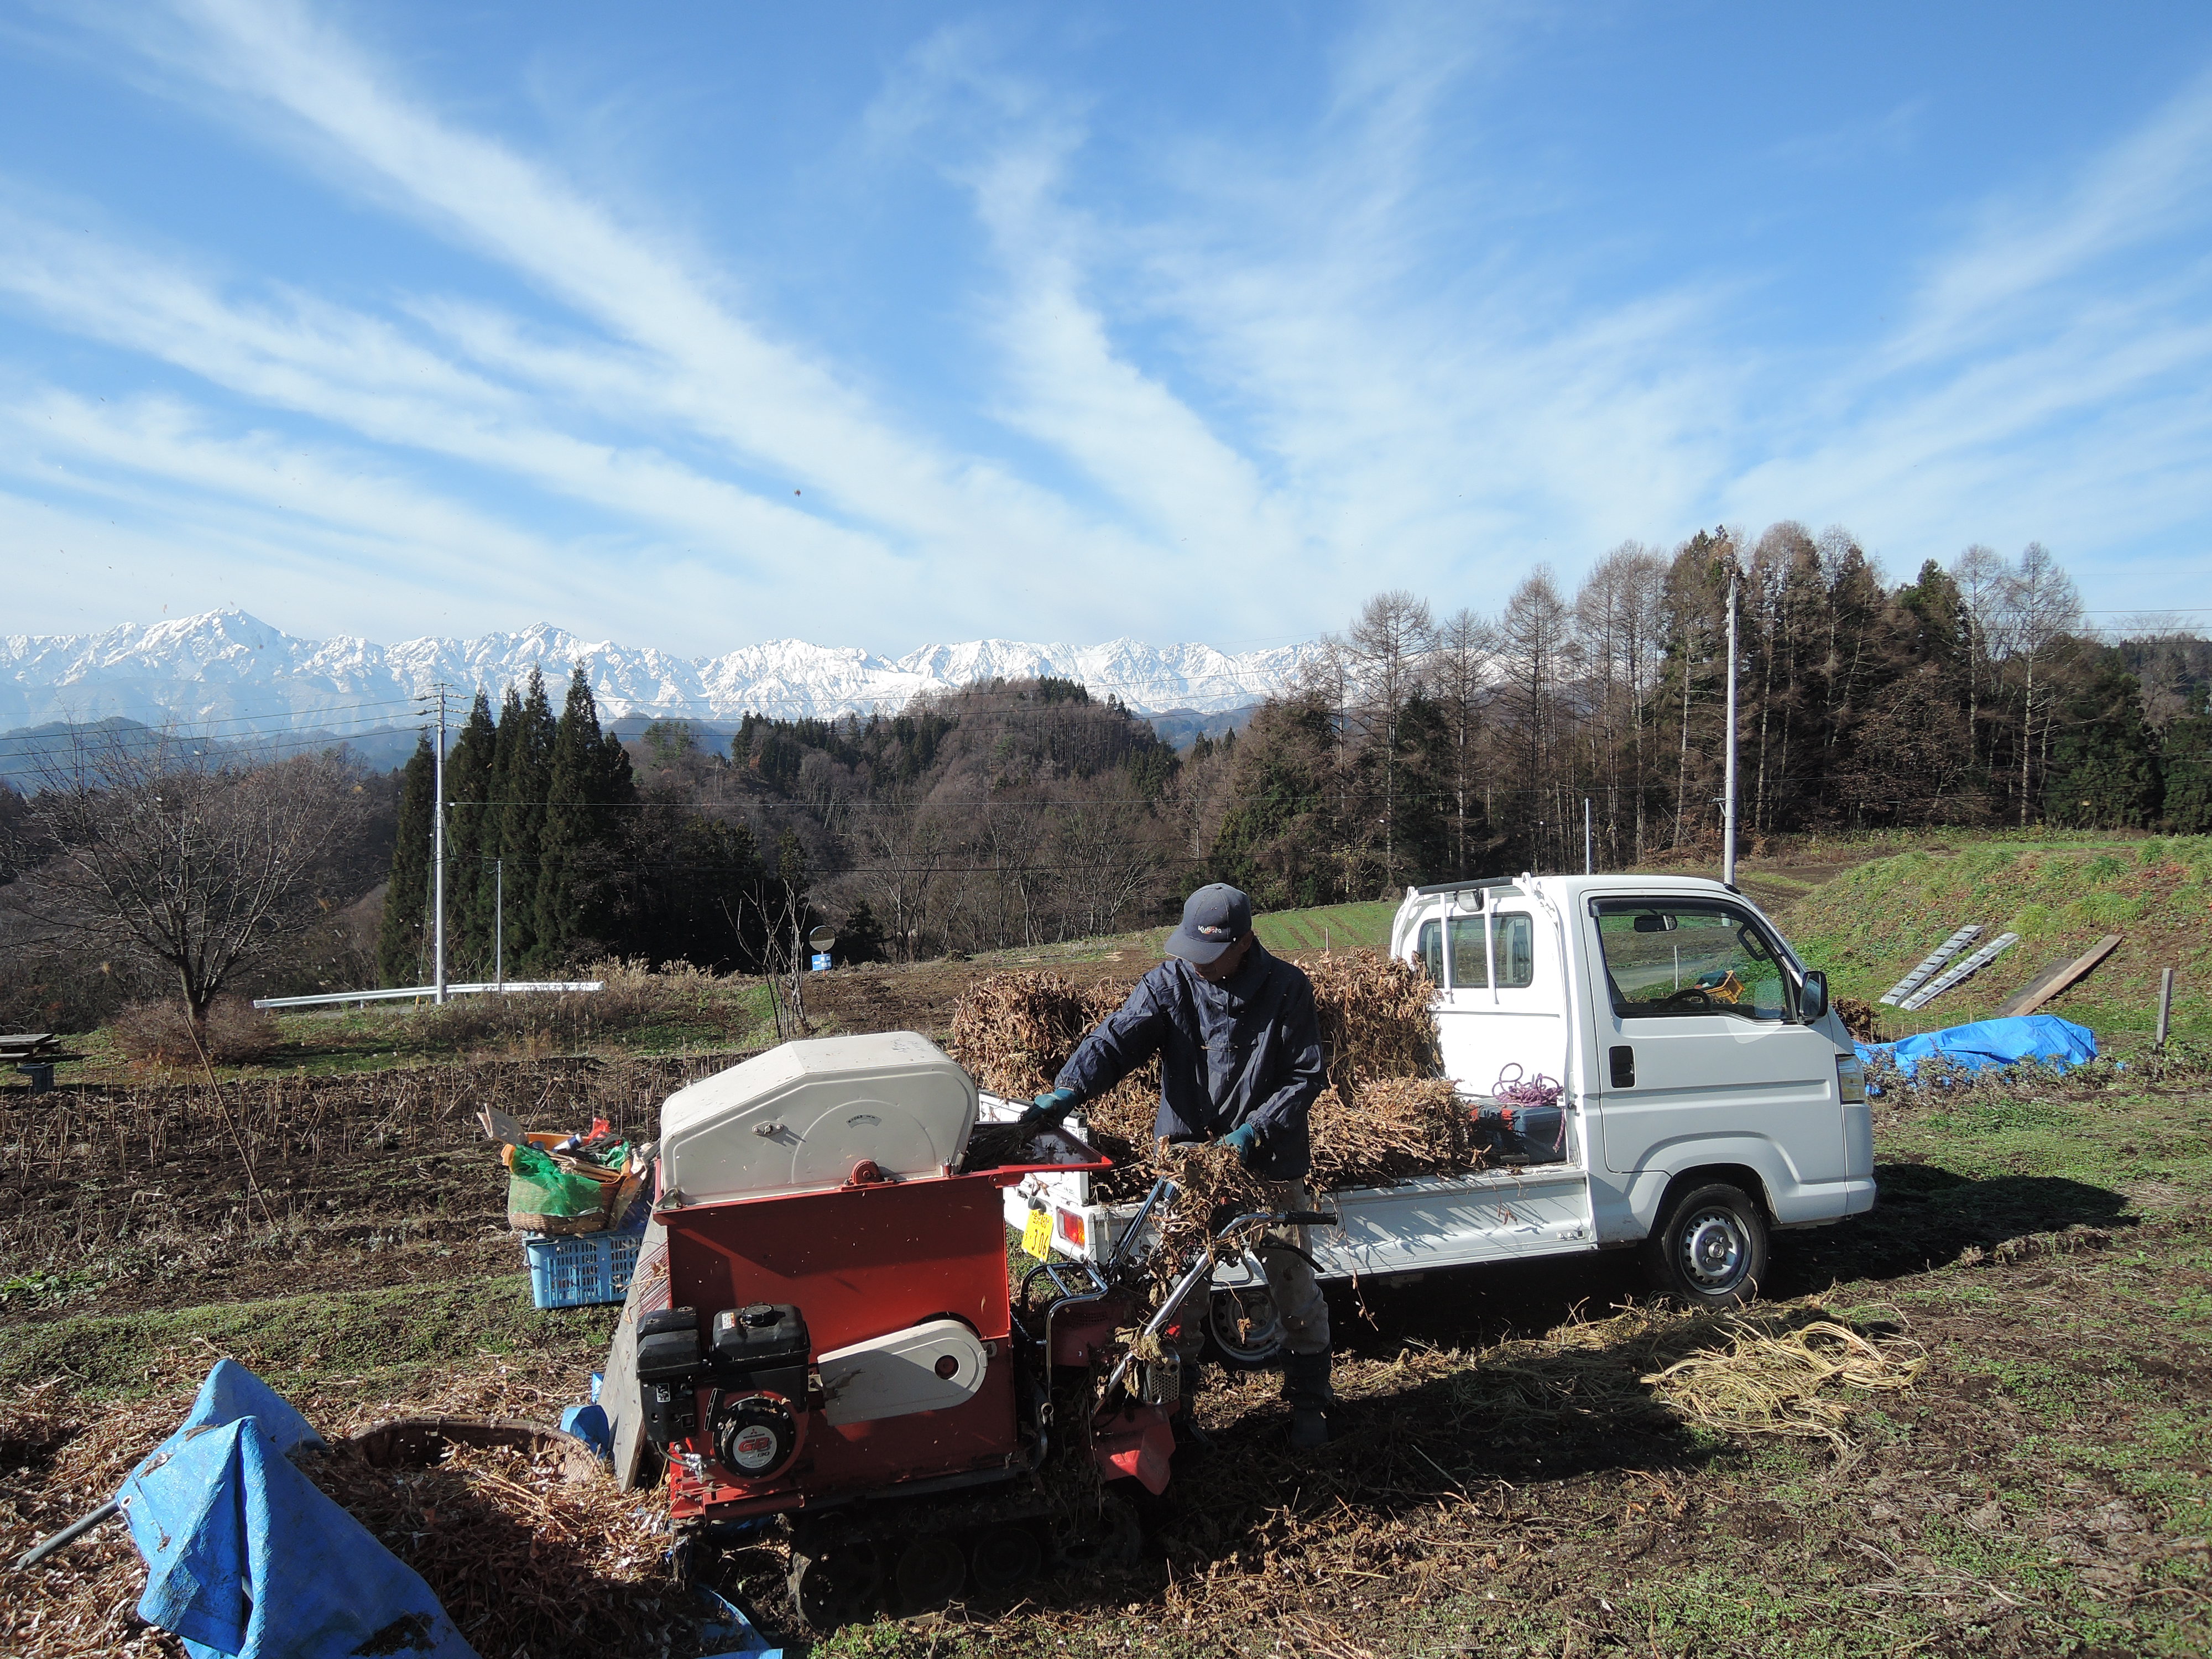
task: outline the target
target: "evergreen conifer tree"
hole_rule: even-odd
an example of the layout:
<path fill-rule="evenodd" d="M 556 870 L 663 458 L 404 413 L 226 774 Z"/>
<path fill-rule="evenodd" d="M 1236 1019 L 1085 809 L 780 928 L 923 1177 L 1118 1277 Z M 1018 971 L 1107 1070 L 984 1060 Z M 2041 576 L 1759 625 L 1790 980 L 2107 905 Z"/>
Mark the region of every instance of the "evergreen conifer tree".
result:
<path fill-rule="evenodd" d="M 543 835 L 550 797 L 556 727 L 539 672 L 533 668 L 524 696 L 509 714 L 503 710 L 495 768 L 503 760 L 505 771 L 496 781 L 501 805 L 500 850 L 507 891 L 505 945 L 507 964 L 532 964 L 541 960 L 535 936 L 536 905 L 534 896 L 540 873 Z"/>
<path fill-rule="evenodd" d="M 2138 682 L 2122 667 L 2118 652 L 2108 652 L 2081 687 L 2063 702 L 2055 721 L 2059 733 L 2052 745 L 2045 782 L 2045 817 L 2053 823 L 2099 829 L 2142 827 L 2157 819 L 2162 793 L 2156 741 L 2143 717 Z"/>
<path fill-rule="evenodd" d="M 2174 832 L 2186 834 L 2212 834 L 2212 714 L 2185 715 L 2169 723 L 2161 735 L 2165 786 L 2164 809 L 2166 828 Z"/>
<path fill-rule="evenodd" d="M 499 964 L 504 939 L 501 915 L 513 915 L 513 871 L 507 865 L 503 837 L 514 754 L 523 732 L 520 696 L 511 684 L 503 692 L 487 784 L 486 803 L 481 830 L 480 857 L 501 862 L 496 868 L 488 865 L 476 896 L 477 903 L 465 924 L 471 937 L 483 939 L 486 961 Z"/>
<path fill-rule="evenodd" d="M 492 944 L 489 927 L 478 925 L 488 918 L 492 872 L 483 860 L 498 828 L 488 805 L 498 735 L 486 694 L 478 690 L 467 719 L 447 757 L 447 902 L 450 954 L 465 978 L 489 975 Z"/>
<path fill-rule="evenodd" d="M 834 948 L 837 958 L 843 963 L 867 963 L 884 959 L 884 932 L 865 896 L 857 901 L 839 932 Z"/>
<path fill-rule="evenodd" d="M 425 927 L 428 915 L 435 758 L 428 732 L 424 732 L 404 772 L 390 880 L 386 895 L 379 933 L 378 963 L 383 985 L 392 987 L 422 984 Z"/>
<path fill-rule="evenodd" d="M 556 968 L 586 949 L 614 942 L 616 850 L 635 787 L 628 757 L 618 739 L 599 729 L 594 699 L 581 663 L 575 666 L 553 740 L 545 811 L 540 839 L 532 927 L 532 958 L 544 967 Z"/>
<path fill-rule="evenodd" d="M 681 958 L 698 966 L 726 972 L 758 961 L 758 887 L 761 873 L 755 836 L 747 823 L 693 814 L 683 822 L 668 849 L 670 859 L 644 894 L 645 908 L 637 929 L 640 947 L 656 960 Z"/>

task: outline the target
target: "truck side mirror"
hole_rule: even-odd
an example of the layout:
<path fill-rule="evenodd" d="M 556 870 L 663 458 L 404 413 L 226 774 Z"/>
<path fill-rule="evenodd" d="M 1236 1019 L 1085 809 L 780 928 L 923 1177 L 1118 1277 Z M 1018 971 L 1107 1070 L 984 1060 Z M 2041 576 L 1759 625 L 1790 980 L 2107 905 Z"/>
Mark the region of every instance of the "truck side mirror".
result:
<path fill-rule="evenodd" d="M 1830 1006 L 1829 987 L 1825 972 L 1819 970 L 1807 970 L 1801 991 L 1800 1004 L 1802 1018 L 1808 1024 L 1814 1023 L 1825 1017 Z"/>

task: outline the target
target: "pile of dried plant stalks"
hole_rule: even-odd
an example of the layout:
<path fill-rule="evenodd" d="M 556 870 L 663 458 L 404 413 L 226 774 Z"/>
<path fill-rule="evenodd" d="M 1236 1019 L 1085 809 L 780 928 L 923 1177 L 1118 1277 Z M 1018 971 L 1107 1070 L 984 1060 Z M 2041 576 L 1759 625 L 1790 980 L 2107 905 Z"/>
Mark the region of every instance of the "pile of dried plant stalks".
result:
<path fill-rule="evenodd" d="M 694 1611 L 668 1577 L 665 1508 L 650 1494 L 619 1493 L 609 1475 L 573 1483 L 514 1453 L 459 1449 L 442 1466 L 423 1470 L 374 1469 L 353 1452 L 301 1453 L 300 1467 L 425 1579 L 483 1659 L 558 1659 L 614 1651 L 653 1656 L 688 1651 Z M 0 1547 L 8 1560 L 115 1493 L 125 1475 L 182 1421 L 213 1355 L 202 1349 L 169 1353 L 151 1396 L 118 1404 L 70 1397 L 65 1378 L 0 1398 Z M 180 1644 L 134 1618 L 146 1572 L 122 1524 L 112 1521 L 29 1573 L 12 1576 L 0 1609 L 0 1651 L 72 1659 L 114 1655 L 181 1656 Z M 584 1385 L 583 1370 L 487 1362 L 409 1398 L 363 1400 L 359 1394 L 293 1395 L 293 1401 L 331 1441 L 392 1417 L 442 1413 L 553 1419 Z"/>
<path fill-rule="evenodd" d="M 518 1450 L 452 1447 L 439 1465 L 419 1469 L 378 1468 L 343 1444 L 325 1453 L 302 1453 L 297 1461 L 315 1483 L 427 1582 L 461 1632 L 480 1655 L 665 1654 L 688 1620 L 689 1604 L 667 1571 L 665 1524 L 659 1504 L 618 1490 L 610 1474 L 570 1481 L 555 1459 L 532 1460 Z"/>
<path fill-rule="evenodd" d="M 1908 1353 L 1893 1340 L 1887 1349 L 1859 1330 L 1825 1318 L 1776 1334 L 1746 1319 L 1734 1319 L 1726 1328 L 1726 1346 L 1702 1350 L 1642 1379 L 1679 1415 L 1703 1427 L 1729 1431 L 1828 1439 L 1840 1452 L 1848 1449 L 1849 1409 L 1830 1384 L 1868 1393 L 1903 1391 L 1914 1384 L 1928 1363 L 1915 1344 Z"/>
<path fill-rule="evenodd" d="M 1387 1183 L 1419 1175 L 1465 1170 L 1475 1163 L 1468 1110 L 1441 1076 L 1430 983 L 1407 964 L 1364 951 L 1331 952 L 1303 963 L 1313 983 L 1329 1080 L 1310 1112 L 1313 1188 L 1322 1189 Z M 975 981 L 955 1013 L 951 1050 L 988 1090 L 1018 1101 L 1048 1088 L 1082 1037 L 1127 998 L 1131 982 L 1109 980 L 1079 987 L 1053 973 L 998 975 Z M 1260 1192 L 1223 1159 L 1199 1150 L 1155 1147 L 1152 1133 L 1159 1099 L 1158 1066 L 1153 1060 L 1082 1110 L 1093 1140 L 1117 1163 L 1096 1188 L 1109 1202 L 1139 1196 L 1160 1173 L 1190 1179 L 1226 1201 Z"/>

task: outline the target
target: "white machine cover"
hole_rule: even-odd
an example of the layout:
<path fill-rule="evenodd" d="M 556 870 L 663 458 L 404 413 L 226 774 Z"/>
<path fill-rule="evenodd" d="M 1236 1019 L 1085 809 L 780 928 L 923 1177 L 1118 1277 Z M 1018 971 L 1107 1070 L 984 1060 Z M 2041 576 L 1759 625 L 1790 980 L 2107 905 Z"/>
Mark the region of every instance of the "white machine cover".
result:
<path fill-rule="evenodd" d="M 977 1087 L 969 1074 L 927 1038 L 910 1031 L 791 1042 L 675 1092 L 663 1104 L 660 1129 L 661 1191 L 679 1195 L 685 1205 L 842 1187 L 864 1159 L 899 1179 L 935 1176 L 961 1158 L 977 1116 Z"/>
<path fill-rule="evenodd" d="M 824 1416 L 832 1425 L 876 1420 L 925 1411 L 946 1410 L 964 1403 L 980 1389 L 988 1367 L 988 1350 L 973 1331 L 957 1320 L 947 1316 L 822 1354 L 817 1363 L 825 1401 Z"/>

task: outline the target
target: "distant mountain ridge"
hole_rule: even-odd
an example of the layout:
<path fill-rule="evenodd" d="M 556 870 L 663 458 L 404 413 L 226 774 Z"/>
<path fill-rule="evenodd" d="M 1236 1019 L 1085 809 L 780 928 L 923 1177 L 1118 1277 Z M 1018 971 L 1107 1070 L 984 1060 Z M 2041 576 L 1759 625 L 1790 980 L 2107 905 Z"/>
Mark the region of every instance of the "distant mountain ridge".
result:
<path fill-rule="evenodd" d="M 979 678 L 1054 676 L 1082 682 L 1097 696 L 1115 696 L 1140 715 L 1248 708 L 1277 690 L 1316 648 L 1309 643 L 1235 655 L 1195 642 L 1159 647 L 1126 639 L 1086 647 L 987 640 L 926 647 L 891 659 L 859 649 L 779 640 L 701 659 L 582 638 L 550 625 L 464 640 L 423 638 L 386 646 L 346 635 L 319 641 L 295 638 L 232 606 L 193 617 L 82 635 L 0 635 L 0 731 L 56 721 L 82 724 L 112 717 L 208 727 L 354 734 L 410 723 L 410 704 L 442 680 L 466 697 L 526 680 L 532 665 L 542 668 L 555 701 L 574 662 L 582 660 L 605 719 L 638 716 L 731 721 L 750 711 L 786 719 L 896 710 L 920 692 L 959 686 Z"/>

